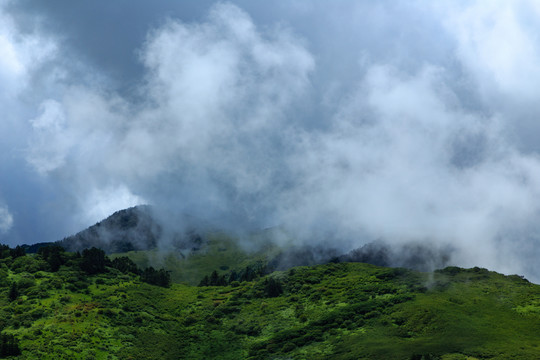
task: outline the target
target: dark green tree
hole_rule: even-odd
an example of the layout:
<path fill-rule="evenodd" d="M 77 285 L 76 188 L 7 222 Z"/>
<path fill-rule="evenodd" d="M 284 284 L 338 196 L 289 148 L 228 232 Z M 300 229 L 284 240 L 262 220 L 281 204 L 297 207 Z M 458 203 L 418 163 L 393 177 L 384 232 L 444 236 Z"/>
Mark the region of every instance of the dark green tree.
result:
<path fill-rule="evenodd" d="M 209 285 L 212 286 L 217 286 L 219 282 L 219 276 L 216 270 L 214 270 L 211 274 L 209 280 Z"/>
<path fill-rule="evenodd" d="M 17 356 L 21 354 L 17 339 L 12 335 L 8 334 L 0 334 L 0 357 L 4 358 L 5 357 L 13 356 Z"/>
<path fill-rule="evenodd" d="M 265 283 L 265 287 L 264 291 L 267 297 L 276 297 L 282 294 L 283 293 L 283 289 L 281 284 L 280 281 L 271 277 L 267 279 Z"/>
<path fill-rule="evenodd" d="M 59 270 L 60 266 L 65 264 L 67 260 L 67 256 L 66 256 L 64 248 L 60 246 L 56 245 L 50 245 L 48 246 L 42 247 L 38 250 L 38 254 L 41 255 L 44 260 L 48 263 L 50 267 L 52 272 L 55 272 Z"/>
<path fill-rule="evenodd" d="M 91 249 L 87 249 L 83 250 L 82 255 L 80 266 L 81 270 L 82 270 L 88 274 L 95 274 L 102 273 L 106 271 L 106 267 L 107 259 L 104 251 L 98 248 L 92 247 Z"/>
<path fill-rule="evenodd" d="M 229 283 L 227 279 L 228 279 L 225 275 L 221 275 L 221 277 L 218 273 L 216 269 L 211 273 L 210 277 L 207 275 L 203 278 L 199 284 L 199 286 L 227 286 Z"/>
<path fill-rule="evenodd" d="M 252 281 L 256 276 L 251 266 L 246 266 L 246 267 L 241 273 L 239 277 L 239 278 L 241 282 L 248 281 Z"/>
<path fill-rule="evenodd" d="M 233 282 L 233 281 L 237 281 L 239 278 L 238 273 L 234 270 L 232 270 L 229 274 L 228 278 L 228 282 L 229 284 Z"/>
<path fill-rule="evenodd" d="M 154 285 L 165 287 L 169 287 L 171 284 L 170 272 L 163 269 L 156 270 L 152 267 L 148 267 L 141 272 L 141 281 Z"/>
<path fill-rule="evenodd" d="M 210 281 L 208 275 L 206 275 L 201 281 L 198 286 L 202 287 L 203 286 L 208 286 L 210 285 Z"/>
<path fill-rule="evenodd" d="M 8 296 L 11 302 L 17 299 L 19 295 L 18 287 L 16 282 L 12 282 L 10 288 L 8 295 Z"/>
<path fill-rule="evenodd" d="M 0 244 L 0 258 L 3 259 L 9 257 L 7 256 L 11 256 L 11 250 L 9 246 L 4 244 Z"/>
<path fill-rule="evenodd" d="M 10 250 L 10 254 L 13 259 L 17 258 L 18 257 L 25 256 L 26 254 L 24 248 L 18 245 L 15 248 Z"/>
<path fill-rule="evenodd" d="M 219 286 L 227 286 L 228 284 L 225 276 L 223 275 L 218 278 L 217 283 L 216 285 Z"/>
<path fill-rule="evenodd" d="M 121 256 L 123 257 L 119 257 L 112 260 L 111 266 L 116 269 L 124 273 L 130 273 L 137 274 L 139 273 L 139 269 L 138 269 L 136 264 L 129 258 L 125 256 Z"/>

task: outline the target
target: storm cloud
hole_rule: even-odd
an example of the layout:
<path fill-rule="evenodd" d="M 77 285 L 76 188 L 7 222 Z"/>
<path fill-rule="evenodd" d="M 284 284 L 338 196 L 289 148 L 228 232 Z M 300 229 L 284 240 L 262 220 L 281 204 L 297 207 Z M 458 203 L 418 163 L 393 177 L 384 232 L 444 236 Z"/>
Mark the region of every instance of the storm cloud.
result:
<path fill-rule="evenodd" d="M 538 156 L 540 52 L 540 8 L 533 1 L 499 2 L 335 2 L 278 2 L 272 5 L 249 2 L 203 3 L 184 7 L 163 1 L 152 7 L 134 1 L 132 18 L 110 11 L 115 5 L 65 5 L 59 0 L 48 6 L 33 1 L 3 2 L 0 20 L 0 99 L 4 116 L 0 124 L 0 239 L 13 243 L 56 240 L 125 207 L 149 202 L 171 214 L 189 214 L 234 232 L 277 226 L 299 242 L 338 245 L 346 251 L 377 239 L 396 244 L 423 242 L 456 249 L 451 262 L 466 266 L 482 266 L 539 280 L 540 160 Z M 76 23 L 66 15 L 80 15 L 87 12 L 87 21 Z M 96 27 L 102 6 L 103 20 L 110 34 Z M 133 32 L 111 28 L 114 18 Z M 103 43 L 89 37 L 93 30 Z"/>

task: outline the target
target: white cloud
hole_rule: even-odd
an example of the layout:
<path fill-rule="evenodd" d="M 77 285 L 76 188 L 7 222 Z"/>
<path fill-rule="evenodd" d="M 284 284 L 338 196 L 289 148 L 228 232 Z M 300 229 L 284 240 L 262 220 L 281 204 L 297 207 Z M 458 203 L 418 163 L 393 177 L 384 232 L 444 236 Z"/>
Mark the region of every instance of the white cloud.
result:
<path fill-rule="evenodd" d="M 132 148 L 138 149 L 141 144 L 148 146 L 143 153 L 155 157 L 158 163 L 164 161 L 165 166 L 180 162 L 192 169 L 210 169 L 236 188 L 247 192 L 256 190 L 267 181 L 265 170 L 259 160 L 269 148 L 267 135 L 277 131 L 289 121 L 286 113 L 305 91 L 309 83 L 308 76 L 315 66 L 311 56 L 292 35 L 281 29 L 268 33 L 259 33 L 246 13 L 231 5 L 219 4 L 212 9 L 208 21 L 197 26 L 191 26 L 177 22 L 170 22 L 153 33 L 149 39 L 143 53 L 143 59 L 149 70 L 149 87 L 153 101 L 159 106 L 146 111 L 138 125 L 131 128 L 123 144 L 130 153 Z"/>
<path fill-rule="evenodd" d="M 352 240 L 353 246 L 380 237 L 393 243 L 422 240 L 437 244 L 451 244 L 461 253 L 452 260 L 467 267 L 475 264 L 520 272 L 525 271 L 517 259 L 527 255 L 519 249 L 508 250 L 518 234 L 514 230 L 531 227 L 540 212 L 540 162 L 537 158 L 520 154 L 508 144 L 498 124 L 498 119 L 467 112 L 455 106 L 455 99 L 444 83 L 444 70 L 428 67 L 417 74 L 405 74 L 386 66 L 375 66 L 369 71 L 358 89 L 334 120 L 330 132 L 304 134 L 303 151 L 293 156 L 291 167 L 296 169 L 295 177 L 302 180 L 301 186 L 283 194 L 280 199 L 283 206 L 282 219 L 293 229 L 301 229 L 304 238 L 325 240 L 330 235 L 323 230 L 331 229 L 331 236 Z"/>
<path fill-rule="evenodd" d="M 0 205 L 0 234 L 5 233 L 6 233 L 10 230 L 13 225 L 14 220 L 12 214 L 10 213 L 8 208 L 4 205 Z"/>
<path fill-rule="evenodd" d="M 480 1 L 473 2 L 469 5 L 454 10 L 448 21 L 450 32 L 456 34 L 458 54 L 463 63 L 477 79 L 485 92 L 499 91 L 502 95 L 529 101 L 538 101 L 538 93 L 540 77 L 540 39 L 538 35 L 540 28 L 540 13 L 537 4 L 533 1 L 520 1 L 507 2 L 503 1 L 484 2 Z"/>
<path fill-rule="evenodd" d="M 516 137 L 516 146 L 525 151 L 540 151 L 536 135 L 540 130 L 540 126 L 537 120 L 540 110 L 540 42 L 540 9 L 537 1 L 527 0 L 495 1 L 490 2 L 476 1 L 464 3 L 448 2 L 436 3 L 440 10 L 439 14 L 451 39 L 455 42 L 457 60 L 466 75 L 471 87 L 480 94 L 483 101 L 481 105 L 488 111 L 503 117 L 509 132 Z"/>
<path fill-rule="evenodd" d="M 314 59 L 304 48 L 302 42 L 285 29 L 277 28 L 260 32 L 246 13 L 231 4 L 219 4 L 213 7 L 206 22 L 196 25 L 171 20 L 151 32 L 140 54 L 147 69 L 146 83 L 139 88 L 142 101 L 137 105 L 97 88 L 80 86 L 68 88 L 61 98 L 43 101 L 39 115 L 31 121 L 33 132 L 26 160 L 40 172 L 70 181 L 69 188 L 76 192 L 106 190 L 112 180 L 123 184 L 127 191 L 146 187 L 162 189 L 152 193 L 148 200 L 152 202 L 154 196 L 175 206 L 186 206 L 198 198 L 200 208 L 211 206 L 224 212 L 226 201 L 238 201 L 239 212 L 246 212 L 253 207 L 242 200 L 254 196 L 266 196 L 276 177 L 275 166 L 282 160 L 272 157 L 282 151 L 278 148 L 282 130 L 287 129 L 293 107 L 309 88 L 309 74 L 314 70 Z M 92 213 L 84 201 L 78 204 L 84 213 Z M 186 192 L 193 200 L 185 201 Z"/>
<path fill-rule="evenodd" d="M 72 145 L 73 139 L 67 134 L 66 123 L 66 116 L 61 104 L 54 100 L 47 100 L 40 105 L 41 114 L 30 122 L 34 131 L 34 136 L 31 142 L 27 157 L 27 161 L 35 167 L 37 171 L 43 174 L 54 170 L 63 165 L 68 152 Z"/>
<path fill-rule="evenodd" d="M 145 204 L 145 200 L 139 196 L 133 194 L 125 185 L 121 184 L 116 186 L 111 186 L 100 189 L 94 189 L 83 197 L 81 201 L 84 205 L 85 212 L 83 216 L 80 220 L 80 224 L 92 224 L 106 218 L 107 217 L 120 209 L 124 209 L 138 205 Z"/>
<path fill-rule="evenodd" d="M 16 95 L 28 84 L 30 72 L 52 56 L 56 50 L 56 46 L 54 42 L 35 34 L 23 35 L 17 31 L 16 26 L 11 17 L 4 12 L 4 8 L 8 2 L 2 1 L 0 4 L 0 54 L 3 54 L 0 58 L 0 101 L 13 100 Z"/>

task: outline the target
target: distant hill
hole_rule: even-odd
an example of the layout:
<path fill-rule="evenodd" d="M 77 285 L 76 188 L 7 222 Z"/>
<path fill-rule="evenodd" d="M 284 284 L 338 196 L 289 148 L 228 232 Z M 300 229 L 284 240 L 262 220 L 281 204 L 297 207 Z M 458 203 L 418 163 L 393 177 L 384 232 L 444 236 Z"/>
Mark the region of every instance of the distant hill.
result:
<path fill-rule="evenodd" d="M 299 244 L 291 239 L 288 245 L 277 246 L 273 239 L 278 228 L 270 228 L 244 236 L 242 240 L 219 231 L 210 230 L 210 226 L 185 215 L 181 216 L 177 219 L 169 215 L 168 223 L 181 223 L 186 229 L 182 231 L 166 229 L 155 218 L 162 218 L 163 214 L 156 216 L 155 209 L 150 206 L 137 206 L 118 211 L 92 226 L 56 243 L 68 251 L 74 252 L 93 247 L 101 248 L 107 253 L 116 256 L 127 255 L 140 266 L 164 267 L 171 271 L 173 280 L 179 282 L 198 283 L 202 277 L 213 270 L 242 268 L 251 262 L 262 261 L 266 264 L 268 271 L 285 270 L 295 266 L 309 266 L 328 263 L 351 262 L 360 262 L 383 266 L 397 266 L 422 271 L 429 271 L 448 266 L 452 249 L 431 247 L 424 244 L 414 243 L 398 245 L 391 245 L 382 241 L 377 241 L 365 244 L 348 252 L 338 248 L 322 245 Z M 35 253 L 42 247 L 52 243 L 38 243 L 23 246 L 27 253 Z"/>
<path fill-rule="evenodd" d="M 414 242 L 397 245 L 391 245 L 382 241 L 376 241 L 364 245 L 332 260 L 332 262 L 358 262 L 367 263 L 379 266 L 401 267 L 421 271 L 430 271 L 443 268 L 449 265 L 451 254 L 453 250 L 449 247 L 437 247 L 422 243 L 414 243 Z"/>
<path fill-rule="evenodd" d="M 159 244 L 160 240 L 164 237 L 164 229 L 155 219 L 153 215 L 153 209 L 149 206 L 137 206 L 115 212 L 107 218 L 74 235 L 65 238 L 57 243 L 69 251 L 75 252 L 88 248 L 95 247 L 103 249 L 106 253 L 116 253 L 132 251 L 149 250 L 156 248 Z M 182 232 L 167 234 L 167 243 L 169 247 L 178 249 L 197 248 L 201 246 L 203 241 L 201 236 L 196 233 L 194 229 L 189 229 Z"/>

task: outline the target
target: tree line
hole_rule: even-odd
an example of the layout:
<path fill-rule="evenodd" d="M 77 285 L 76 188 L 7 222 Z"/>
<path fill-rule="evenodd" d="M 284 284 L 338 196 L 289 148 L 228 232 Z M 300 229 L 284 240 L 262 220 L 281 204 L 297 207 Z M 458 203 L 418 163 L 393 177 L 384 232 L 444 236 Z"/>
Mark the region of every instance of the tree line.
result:
<path fill-rule="evenodd" d="M 200 282 L 198 286 L 225 286 L 239 284 L 240 282 L 253 281 L 270 273 L 270 272 L 266 264 L 261 261 L 256 262 L 238 271 L 233 269 L 229 273 L 221 275 L 215 269 L 210 275 L 205 276 Z M 280 295 L 284 292 L 281 281 L 273 277 L 268 277 L 264 279 L 262 293 L 265 297 L 276 297 Z"/>
<path fill-rule="evenodd" d="M 64 248 L 58 245 L 51 245 L 40 248 L 35 256 L 45 262 L 48 266 L 47 271 L 56 272 L 63 266 L 65 266 L 77 269 L 88 275 L 94 275 L 108 272 L 112 269 L 116 269 L 122 273 L 138 275 L 142 281 L 154 285 L 165 287 L 169 287 L 171 283 L 170 273 L 164 269 L 156 269 L 152 267 L 140 268 L 130 259 L 126 256 L 110 259 L 103 250 L 95 247 L 74 253 L 66 252 Z M 32 255 L 27 255 L 23 247 L 19 246 L 11 249 L 8 245 L 0 244 L 0 259 L 5 259 L 9 257 L 13 260 Z M 17 265 L 23 267 L 28 267 L 27 271 L 32 272 L 36 270 L 29 267 L 34 266 L 34 262 L 30 261 L 26 262 L 21 259 L 17 261 Z M 17 290 L 15 282 L 10 289 L 9 298 L 17 298 Z"/>

